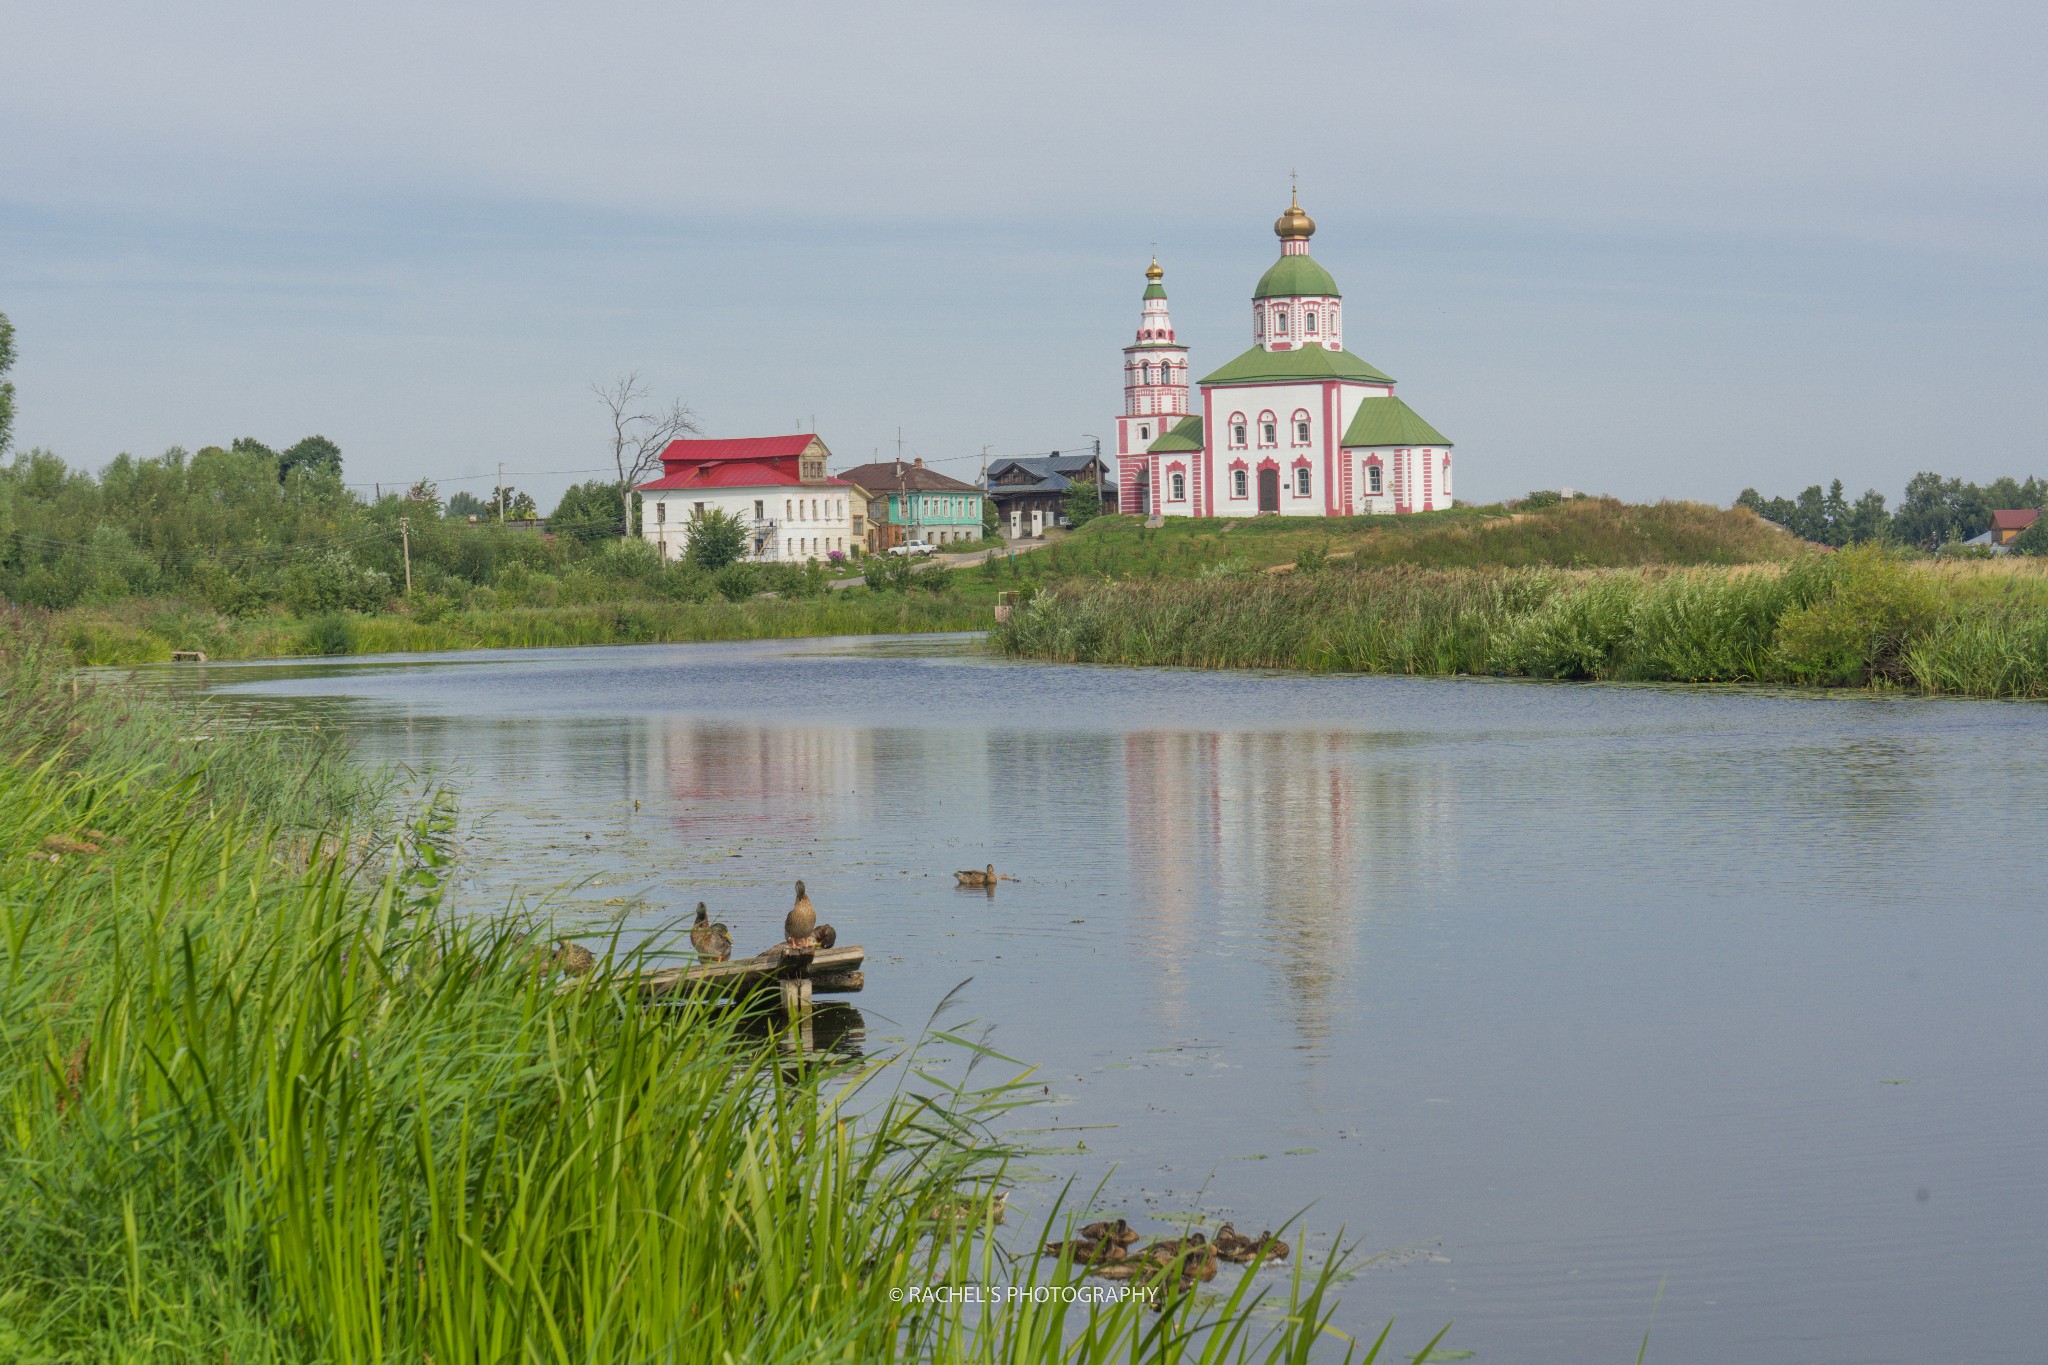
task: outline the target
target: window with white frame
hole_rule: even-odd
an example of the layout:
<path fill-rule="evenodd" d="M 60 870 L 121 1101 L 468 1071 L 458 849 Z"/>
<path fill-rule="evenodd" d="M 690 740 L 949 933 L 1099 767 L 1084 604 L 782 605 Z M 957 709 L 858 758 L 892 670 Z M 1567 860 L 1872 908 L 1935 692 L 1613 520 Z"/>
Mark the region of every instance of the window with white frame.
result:
<path fill-rule="evenodd" d="M 1271 447 L 1277 445 L 1277 423 L 1271 412 L 1262 414 L 1260 419 L 1261 445 L 1265 447 Z"/>
<path fill-rule="evenodd" d="M 1243 413 L 1233 414 L 1231 419 L 1232 447 L 1242 449 L 1247 445 L 1247 425 Z"/>
<path fill-rule="evenodd" d="M 1317 313 L 1313 310 L 1307 310 L 1305 316 L 1305 330 L 1307 334 L 1313 335 L 1317 333 Z"/>
<path fill-rule="evenodd" d="M 1382 491 L 1382 467 L 1377 463 L 1366 466 L 1366 481 L 1368 495 L 1379 495 Z"/>
<path fill-rule="evenodd" d="M 1297 411 L 1293 418 L 1294 436 L 1294 445 L 1303 446 L 1310 444 L 1310 421 L 1305 412 Z"/>
<path fill-rule="evenodd" d="M 1275 333 L 1285 334 L 1288 328 L 1287 319 L 1287 311 L 1283 308 L 1275 309 Z"/>
<path fill-rule="evenodd" d="M 753 514 L 756 521 L 765 520 L 765 500 L 758 499 L 753 502 Z"/>
<path fill-rule="evenodd" d="M 1240 499 L 1248 497 L 1248 476 L 1246 470 L 1239 468 L 1232 471 L 1232 497 Z"/>
<path fill-rule="evenodd" d="M 1141 441 L 1150 439 L 1150 430 L 1149 426 L 1145 424 L 1140 424 L 1138 431 L 1138 437 Z"/>
<path fill-rule="evenodd" d="M 1296 496 L 1305 498 L 1310 496 L 1311 490 L 1311 472 L 1309 467 L 1304 465 L 1295 468 L 1295 490 Z"/>
<path fill-rule="evenodd" d="M 1173 472 L 1170 477 L 1170 498 L 1175 501 L 1184 501 L 1186 496 L 1185 487 L 1185 475 L 1180 472 Z"/>

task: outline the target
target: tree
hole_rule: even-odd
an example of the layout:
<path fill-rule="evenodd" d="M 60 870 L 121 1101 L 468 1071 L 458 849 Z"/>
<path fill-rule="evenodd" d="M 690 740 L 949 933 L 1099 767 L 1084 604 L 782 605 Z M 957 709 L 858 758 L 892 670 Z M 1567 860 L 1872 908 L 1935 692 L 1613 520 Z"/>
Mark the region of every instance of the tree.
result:
<path fill-rule="evenodd" d="M 628 372 L 608 387 L 592 383 L 590 387 L 608 411 L 612 429 L 611 441 L 620 507 L 621 536 L 630 536 L 636 532 L 632 517 L 633 489 L 658 467 L 660 454 L 672 440 L 701 432 L 693 412 L 678 399 L 664 411 L 649 406 L 649 392 L 635 372 Z"/>
<path fill-rule="evenodd" d="M 483 518 L 490 512 L 489 506 L 468 490 L 460 490 L 450 496 L 445 507 L 449 517 L 460 517 L 465 519 L 472 517 Z"/>
<path fill-rule="evenodd" d="M 537 505 L 531 495 L 509 486 L 494 486 L 489 506 L 493 515 L 504 521 L 538 519 Z"/>
<path fill-rule="evenodd" d="M 708 571 L 715 572 L 739 560 L 746 552 L 749 529 L 739 518 L 718 508 L 710 508 L 701 514 L 693 515 L 687 525 L 688 535 L 687 553 L 691 562 Z"/>
<path fill-rule="evenodd" d="M 286 480 L 293 471 L 300 469 L 315 470 L 339 476 L 342 466 L 342 452 L 337 444 L 322 435 L 311 435 L 290 446 L 278 456 L 280 481 Z M 239 440 L 235 443 L 235 449 L 242 449 L 243 442 Z"/>
<path fill-rule="evenodd" d="M 567 488 L 550 518 L 550 529 L 557 534 L 566 534 L 586 544 L 620 535 L 623 526 L 616 486 L 605 480 L 592 480 Z"/>
<path fill-rule="evenodd" d="M 405 496 L 406 502 L 434 515 L 439 515 L 442 509 L 442 502 L 435 482 L 422 478 L 409 488 Z"/>
<path fill-rule="evenodd" d="M 1096 484 L 1092 481 L 1077 479 L 1070 483 L 1066 494 L 1064 511 L 1066 519 L 1072 527 L 1079 528 L 1101 513 L 1101 496 Z"/>
<path fill-rule="evenodd" d="M 0 313 L 0 453 L 4 453 L 10 444 L 14 410 L 15 389 L 11 381 L 6 381 L 5 376 L 12 366 L 16 356 L 13 326 L 4 313 Z"/>

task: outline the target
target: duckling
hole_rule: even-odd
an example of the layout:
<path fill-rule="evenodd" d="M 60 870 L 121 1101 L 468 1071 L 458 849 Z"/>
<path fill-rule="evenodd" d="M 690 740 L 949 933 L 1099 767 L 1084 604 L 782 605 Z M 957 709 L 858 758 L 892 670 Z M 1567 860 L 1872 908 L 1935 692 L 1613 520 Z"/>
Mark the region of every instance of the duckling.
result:
<path fill-rule="evenodd" d="M 816 948 L 822 950 L 830 949 L 836 945 L 836 930 L 829 924 L 821 924 L 816 927 L 812 936 Z"/>
<path fill-rule="evenodd" d="M 571 940 L 561 939 L 556 942 L 555 962 L 568 976 L 581 977 L 593 971 L 596 959 L 589 949 Z"/>
<path fill-rule="evenodd" d="M 810 947 L 817 920 L 815 908 L 808 895 L 803 881 L 799 879 L 795 884 L 795 900 L 792 908 L 785 918 L 785 939 L 792 948 L 802 949 Z"/>
<path fill-rule="evenodd" d="M 1044 1244 L 1043 1255 L 1058 1256 L 1064 1252 L 1069 1254 L 1074 1265 L 1107 1265 L 1124 1261 L 1129 1257 L 1125 1247 L 1111 1240 L 1079 1237 L 1067 1242 L 1055 1241 Z"/>
<path fill-rule="evenodd" d="M 732 939 L 725 924 L 709 922 L 707 905 L 700 901 L 696 908 L 696 916 L 690 935 L 693 946 L 700 955 L 715 961 L 726 961 L 731 957 Z"/>
<path fill-rule="evenodd" d="M 1119 1218 L 1112 1221 L 1099 1221 L 1083 1226 L 1079 1234 L 1081 1238 L 1091 1241 L 1108 1240 L 1121 1247 L 1127 1247 L 1139 1240 L 1139 1233 L 1130 1227 L 1125 1219 Z"/>
<path fill-rule="evenodd" d="M 1185 1256 L 1191 1260 L 1198 1255 L 1206 1257 L 1214 1254 L 1203 1233 L 1194 1232 L 1183 1238 L 1155 1240 L 1140 1253 L 1141 1258 L 1159 1265 L 1169 1264 L 1178 1258 Z"/>
<path fill-rule="evenodd" d="M 956 878 L 960 887 L 977 888 L 993 888 L 999 880 L 992 863 L 983 870 L 971 870 L 955 871 Z"/>

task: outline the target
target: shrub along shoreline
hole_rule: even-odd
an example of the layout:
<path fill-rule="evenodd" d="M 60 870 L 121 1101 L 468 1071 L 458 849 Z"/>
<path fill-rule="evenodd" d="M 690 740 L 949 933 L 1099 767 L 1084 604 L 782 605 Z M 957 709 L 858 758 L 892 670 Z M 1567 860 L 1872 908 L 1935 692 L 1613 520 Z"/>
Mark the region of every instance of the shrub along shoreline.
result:
<path fill-rule="evenodd" d="M 1285 576 L 1241 571 L 1182 581 L 1066 584 L 1042 591 L 989 637 L 1001 653 L 1066 662 L 1385 673 L 1862 687 L 1984 697 L 2048 697 L 2048 568 L 2027 562 L 1934 563 L 1867 546 L 1775 565 L 1597 570 L 1356 568 L 1327 564 Z"/>
<path fill-rule="evenodd" d="M 813 597 L 697 602 L 634 600 L 579 605 L 436 609 L 378 614 L 340 612 L 309 618 L 283 616 L 225 617 L 186 602 L 133 602 L 116 606 L 76 608 L 48 615 L 45 627 L 78 664 L 113 665 L 169 661 L 173 650 L 199 650 L 219 660 L 281 657 L 785 638 L 985 630 L 993 621 L 992 605 L 924 591 L 894 592 L 855 588 Z"/>
<path fill-rule="evenodd" d="M 1314 1271 L 1244 1273 L 1152 1313 L 1138 1298 L 1100 1304 L 1030 1296 L 1035 1287 L 1074 1282 L 1073 1266 L 999 1246 L 989 1201 L 1011 1155 L 989 1123 L 1039 1089 L 1013 1080 L 971 1087 L 957 1064 L 927 1075 L 908 1059 L 1006 1060 L 936 1027 L 891 1058 L 793 1061 L 734 1012 L 694 1004 L 650 1011 L 592 981 L 572 987 L 528 924 L 460 917 L 442 902 L 454 861 L 452 808 L 435 798 L 406 820 L 330 735 L 213 726 L 209 744 L 189 745 L 204 703 L 81 687 L 31 635 L 14 635 L 0 675 L 0 1093 L 0 1356 L 19 1361 L 519 1361 L 908 1358 L 941 1361 L 1302 1360 L 1328 1331 L 1341 1254 Z M 951 1302 L 908 1300 L 906 1286 L 956 1290 Z M 991 1284 L 1027 1295 L 988 1308 Z"/>

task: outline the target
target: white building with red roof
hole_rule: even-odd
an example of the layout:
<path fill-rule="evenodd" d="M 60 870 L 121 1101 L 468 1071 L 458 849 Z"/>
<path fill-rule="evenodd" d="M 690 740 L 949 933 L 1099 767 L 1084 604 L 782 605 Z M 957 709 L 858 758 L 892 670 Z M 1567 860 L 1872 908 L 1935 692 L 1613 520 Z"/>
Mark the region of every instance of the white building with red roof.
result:
<path fill-rule="evenodd" d="M 827 561 L 834 552 L 849 553 L 860 545 L 866 518 L 861 496 L 844 480 L 827 476 L 828 449 L 813 433 L 730 439 L 678 439 L 663 449 L 661 477 L 636 487 L 642 498 L 641 534 L 658 547 L 664 558 L 680 558 L 687 550 L 691 520 L 715 508 L 739 519 L 750 531 L 749 559 L 759 562 Z"/>

